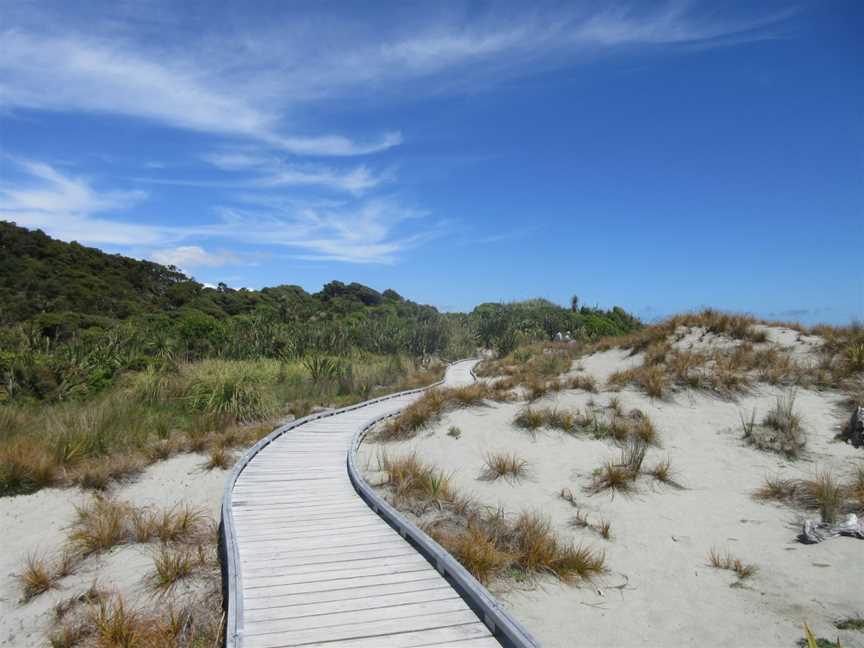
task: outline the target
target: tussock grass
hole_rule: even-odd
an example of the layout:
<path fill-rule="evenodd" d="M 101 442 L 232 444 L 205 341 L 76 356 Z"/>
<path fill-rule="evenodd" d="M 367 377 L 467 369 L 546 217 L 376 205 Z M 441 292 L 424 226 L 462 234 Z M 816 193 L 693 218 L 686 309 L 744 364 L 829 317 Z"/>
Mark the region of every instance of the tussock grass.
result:
<path fill-rule="evenodd" d="M 604 571 L 605 557 L 603 553 L 583 546 L 565 542 L 553 531 L 548 518 L 534 512 L 524 512 L 511 519 L 499 512 L 472 516 L 464 530 L 443 532 L 432 529 L 433 537 L 449 551 L 476 577 L 484 583 L 507 570 L 527 575 L 551 574 L 565 582 L 574 582 L 581 579 L 590 579 Z"/>
<path fill-rule="evenodd" d="M 47 559 L 34 553 L 30 553 L 27 557 L 22 572 L 17 576 L 22 593 L 22 600 L 26 602 L 39 595 L 47 591 L 56 585 L 57 579 L 56 575 L 48 563 Z"/>
<path fill-rule="evenodd" d="M 542 411 L 527 407 L 520 410 L 514 419 L 514 424 L 518 427 L 531 431 L 535 431 L 541 427 L 546 423 L 546 414 Z"/>
<path fill-rule="evenodd" d="M 668 457 L 660 461 L 645 472 L 659 482 L 679 489 L 683 487 L 680 484 L 675 478 L 675 472 L 672 467 L 670 458 Z"/>
<path fill-rule="evenodd" d="M 734 572 L 740 581 L 748 578 L 754 575 L 758 570 L 757 565 L 743 563 L 740 559 L 733 557 L 728 551 L 722 554 L 717 550 L 712 548 L 708 555 L 708 564 L 716 569 L 729 570 Z"/>
<path fill-rule="evenodd" d="M 755 499 L 777 501 L 807 510 L 819 511 L 822 522 L 835 523 L 841 514 L 854 512 L 860 514 L 864 511 L 864 499 L 862 493 L 864 482 L 864 470 L 859 467 L 848 482 L 842 483 L 830 471 L 816 471 L 811 479 L 786 479 L 778 477 L 768 477 L 760 488 L 753 493 Z"/>
<path fill-rule="evenodd" d="M 391 489 L 396 503 L 411 506 L 418 506 L 422 509 L 430 505 L 440 508 L 447 505 L 458 511 L 464 510 L 468 503 L 456 493 L 452 487 L 450 476 L 430 465 L 426 464 L 414 454 L 394 458 L 385 453 L 380 453 L 378 459 L 378 469 L 385 474 L 383 484 Z"/>
<path fill-rule="evenodd" d="M 613 497 L 616 492 L 628 493 L 636 489 L 636 483 L 640 475 L 648 475 L 660 482 L 680 489 L 684 488 L 675 480 L 670 460 L 666 458 L 648 469 L 643 469 L 644 462 L 648 447 L 646 443 L 637 437 L 629 439 L 622 448 L 618 460 L 610 460 L 606 462 L 599 468 L 593 471 L 591 482 L 585 489 L 589 494 L 595 494 L 607 490 L 612 491 Z"/>
<path fill-rule="evenodd" d="M 593 376 L 580 374 L 570 377 L 566 382 L 567 389 L 581 390 L 593 393 L 598 393 L 598 386 L 597 381 Z"/>
<path fill-rule="evenodd" d="M 513 556 L 499 546 L 498 539 L 488 530 L 476 523 L 470 522 L 466 530 L 459 532 L 433 532 L 432 536 L 440 544 L 481 583 L 487 584 L 513 562 Z"/>
<path fill-rule="evenodd" d="M 178 548 L 162 544 L 154 555 L 153 560 L 154 569 L 148 580 L 149 585 L 153 590 L 163 593 L 170 590 L 180 581 L 193 575 L 196 563 L 195 556 L 187 546 Z"/>
<path fill-rule="evenodd" d="M 493 481 L 499 478 L 504 478 L 515 482 L 527 474 L 528 462 L 511 453 L 499 453 L 489 452 L 484 455 L 484 468 L 481 474 L 480 478 L 486 480 Z"/>
<path fill-rule="evenodd" d="M 376 438 L 383 441 L 401 440 L 412 438 L 416 433 L 441 417 L 443 413 L 452 409 L 477 406 L 489 399 L 496 397 L 496 393 L 488 384 L 479 382 L 465 387 L 455 388 L 437 388 L 429 390 L 420 398 L 403 410 L 400 414 L 386 422 L 376 434 Z"/>
<path fill-rule="evenodd" d="M 126 502 L 118 502 L 108 499 L 97 497 L 89 503 L 82 506 L 76 506 L 78 519 L 69 536 L 69 541 L 71 545 L 85 556 L 107 550 L 117 545 L 128 542 L 130 537 L 127 524 L 133 519 L 133 507 Z"/>
<path fill-rule="evenodd" d="M 219 469 L 226 470 L 234 463 L 234 458 L 228 449 L 221 445 L 215 444 L 210 447 L 208 454 L 208 458 L 204 466 L 206 470 Z"/>
<path fill-rule="evenodd" d="M 780 451 L 793 458 L 797 458 L 806 441 L 800 417 L 794 410 L 796 396 L 794 391 L 782 397 L 778 397 L 774 408 L 767 413 L 761 422 L 764 427 L 772 430 L 775 434 L 767 437 L 760 435 L 754 430 L 748 439 L 759 448 Z"/>
<path fill-rule="evenodd" d="M 448 430 L 447 435 L 455 439 L 459 439 L 462 433 L 460 428 L 456 426 L 451 426 Z"/>
<path fill-rule="evenodd" d="M 145 508 L 137 508 L 128 503 L 103 497 L 95 497 L 88 502 L 76 507 L 77 519 L 68 536 L 70 547 L 83 556 L 104 552 L 118 545 L 133 543 L 144 543 L 158 540 L 164 543 L 172 542 L 190 544 L 201 542 L 209 536 L 208 519 L 200 509 L 186 504 L 180 504 L 168 509 L 156 510 Z"/>

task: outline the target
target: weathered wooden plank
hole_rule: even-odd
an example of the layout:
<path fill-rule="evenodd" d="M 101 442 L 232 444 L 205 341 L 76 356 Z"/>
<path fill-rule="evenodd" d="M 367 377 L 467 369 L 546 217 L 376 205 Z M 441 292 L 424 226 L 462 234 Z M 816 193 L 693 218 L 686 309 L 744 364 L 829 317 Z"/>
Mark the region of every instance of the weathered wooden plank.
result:
<path fill-rule="evenodd" d="M 468 611 L 466 604 L 459 597 L 441 600 L 399 604 L 380 608 L 361 610 L 352 610 L 285 619 L 271 619 L 261 622 L 248 622 L 244 628 L 244 636 L 289 632 L 293 635 L 299 631 L 320 629 L 325 630 L 333 629 L 343 625 L 355 625 L 375 622 L 380 623 L 390 620 L 402 620 L 410 617 L 429 616 Z"/>
<path fill-rule="evenodd" d="M 273 568 L 255 573 L 251 572 L 244 574 L 244 587 L 254 587 L 271 579 L 285 577 L 290 578 L 297 575 L 310 574 L 319 574 L 323 577 L 331 577 L 338 575 L 350 576 L 354 569 L 361 570 L 380 567 L 401 567 L 408 568 L 414 566 L 426 567 L 429 563 L 423 557 L 415 553 L 410 555 L 382 559 L 378 558 L 361 561 L 356 561 L 328 564 L 307 565 L 296 567 Z"/>
<path fill-rule="evenodd" d="M 258 598 L 264 598 L 285 595 L 338 590 L 398 583 L 426 580 L 433 582 L 442 581 L 446 582 L 438 573 L 431 570 L 426 570 L 418 572 L 401 573 L 376 576 L 335 579 L 313 583 L 305 583 L 271 586 L 252 589 L 244 589 L 244 600 L 249 601 Z"/>
<path fill-rule="evenodd" d="M 336 644 L 339 648 L 415 648 L 429 646 L 462 646 L 462 642 L 474 638 L 489 638 L 489 632 L 482 623 L 477 623 L 439 628 L 417 632 L 405 632 L 343 640 L 338 643 L 322 642 L 303 644 L 303 648 L 336 648 Z M 263 637 L 254 637 L 250 643 L 246 644 L 251 648 L 287 648 L 298 644 L 277 643 L 258 643 Z M 470 644 L 466 644 L 464 648 L 475 648 Z M 492 646 L 499 646 L 496 641 Z"/>
<path fill-rule="evenodd" d="M 356 597 L 341 600 L 254 610 L 249 610 L 245 616 L 247 623 L 297 618 L 358 610 L 372 610 L 402 604 L 426 602 L 454 599 L 462 600 L 450 587 L 443 587 L 438 589 L 427 589 L 411 592 L 405 592 L 378 596 Z"/>
<path fill-rule="evenodd" d="M 441 578 L 434 582 L 431 577 L 413 581 L 384 585 L 360 587 L 338 590 L 332 590 L 266 597 L 247 601 L 244 607 L 247 613 L 254 610 L 270 610 L 301 605 L 311 605 L 339 601 L 353 601 L 397 594 L 407 594 L 422 591 L 428 591 L 444 589 L 452 592 L 450 585 Z"/>
<path fill-rule="evenodd" d="M 349 623 L 344 625 L 293 631 L 289 635 L 284 632 L 244 636 L 244 644 L 252 648 L 274 648 L 282 646 L 298 646 L 318 642 L 330 642 L 367 637 L 380 637 L 396 633 L 415 632 L 477 623 L 477 616 L 469 610 L 383 620 L 354 623 Z"/>

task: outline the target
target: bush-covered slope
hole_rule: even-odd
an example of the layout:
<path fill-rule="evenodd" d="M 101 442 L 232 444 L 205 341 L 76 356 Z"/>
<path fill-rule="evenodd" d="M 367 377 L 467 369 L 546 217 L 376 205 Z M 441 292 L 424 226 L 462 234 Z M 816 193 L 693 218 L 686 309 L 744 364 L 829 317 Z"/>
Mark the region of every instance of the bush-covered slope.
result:
<path fill-rule="evenodd" d="M 541 299 L 511 304 L 483 304 L 469 314 L 440 314 L 434 307 L 417 304 L 390 290 L 380 292 L 357 283 L 328 282 L 319 293 L 308 293 L 299 286 L 285 285 L 255 291 L 205 287 L 174 268 L 105 253 L 96 249 L 54 240 L 43 233 L 0 222 L 0 402 L 25 398 L 57 400 L 84 397 L 101 390 L 123 371 L 167 366 L 208 358 L 239 360 L 265 358 L 294 359 L 317 355 L 345 356 L 354 353 L 436 355 L 451 358 L 472 354 L 479 344 L 506 353 L 520 343 L 567 331 L 582 339 L 627 332 L 640 325 L 619 308 L 608 311 L 593 309 L 569 310 Z"/>

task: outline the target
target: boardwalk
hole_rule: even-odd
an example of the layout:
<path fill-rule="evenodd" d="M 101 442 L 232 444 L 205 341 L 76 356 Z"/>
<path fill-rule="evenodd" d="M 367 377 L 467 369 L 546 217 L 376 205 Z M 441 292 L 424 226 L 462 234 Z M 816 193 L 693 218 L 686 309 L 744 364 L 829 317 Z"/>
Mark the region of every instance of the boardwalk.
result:
<path fill-rule="evenodd" d="M 447 579 L 362 500 L 353 487 L 346 468 L 346 456 L 356 432 L 381 417 L 404 408 L 420 395 L 415 393 L 380 401 L 308 422 L 280 434 L 260 449 L 251 450 L 252 458 L 230 482 L 223 513 L 229 566 L 226 586 L 231 598 L 228 613 L 228 645 L 246 648 L 308 647 L 403 648 L 418 646 L 452 646 L 456 648 L 484 648 L 501 645 Z M 471 383 L 471 360 L 449 366 L 445 381 L 448 387 Z"/>

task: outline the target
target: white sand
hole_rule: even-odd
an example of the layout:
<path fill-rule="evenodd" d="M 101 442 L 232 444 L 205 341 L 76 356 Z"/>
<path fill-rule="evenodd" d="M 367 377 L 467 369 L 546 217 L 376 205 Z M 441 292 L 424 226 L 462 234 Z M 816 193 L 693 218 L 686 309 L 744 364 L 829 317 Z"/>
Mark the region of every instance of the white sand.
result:
<path fill-rule="evenodd" d="M 131 545 L 118 547 L 101 556 L 88 558 L 76 572 L 62 580 L 59 588 L 36 597 L 26 604 L 21 604 L 19 587 L 15 578 L 29 553 L 34 551 L 50 553 L 60 550 L 65 542 L 68 529 L 75 519 L 74 504 L 85 502 L 90 495 L 76 488 L 63 489 L 45 489 L 34 494 L 0 499 L 0 527 L 3 531 L 0 561 L 0 646 L 23 648 L 46 645 L 45 633 L 50 624 L 55 603 L 83 591 L 97 578 L 102 589 L 119 592 L 134 605 L 146 595 L 142 580 L 152 568 L 151 547 L 144 545 Z M 117 498 L 139 506 L 171 507 L 182 502 L 200 508 L 214 519 L 218 518 L 226 471 L 216 469 L 208 472 L 202 469 L 207 457 L 199 454 L 184 454 L 151 466 L 134 481 L 116 487 L 111 494 Z"/>
<path fill-rule="evenodd" d="M 483 503 L 513 512 L 529 509 L 547 513 L 561 536 L 605 550 L 609 572 L 594 583 L 567 587 L 546 576 L 533 588 L 499 592 L 504 604 L 549 648 L 579 646 L 795 646 L 806 620 L 820 637 L 841 638 L 844 646 L 864 646 L 864 633 L 836 630 L 831 623 L 839 618 L 864 614 L 864 541 L 838 537 L 811 547 L 796 542 L 799 513 L 783 506 L 755 501 L 750 495 L 769 474 L 808 478 L 817 469 L 829 468 L 844 479 L 864 458 L 860 450 L 832 441 L 844 412 L 836 407 L 840 394 L 798 390 L 796 403 L 808 434 L 807 452 L 803 459 L 791 462 L 778 455 L 758 450 L 742 442 L 738 414 L 756 408 L 760 419 L 783 391 L 763 386 L 734 403 L 697 392 L 681 392 L 671 401 L 657 401 L 630 389 L 593 395 L 569 390 L 536 404 L 583 409 L 590 398 L 602 405 L 616 394 L 626 410 L 637 406 L 651 417 L 661 435 L 663 448 L 649 451 L 646 466 L 668 456 L 686 490 L 676 490 L 641 477 L 635 496 L 588 495 L 583 489 L 590 481 L 592 470 L 619 453 L 612 443 L 543 430 L 535 438 L 510 424 L 523 403 L 501 404 L 454 412 L 412 441 L 385 444 L 384 449 L 395 455 L 415 451 L 425 460 L 453 473 L 454 486 Z M 512 451 L 530 463 L 530 476 L 517 483 L 479 481 L 485 451 Z M 563 487 L 570 488 L 591 520 L 608 519 L 612 526 L 612 541 L 603 540 L 596 532 L 568 525 L 576 510 L 557 496 Z M 734 573 L 708 567 L 705 557 L 713 547 L 759 567 L 756 575 L 737 586 Z M 615 349 L 577 362 L 601 380 L 617 369 L 642 361 Z M 361 457 L 372 466 L 380 445 L 370 443 L 361 448 Z M 463 430 L 459 440 L 445 434 L 453 424 Z"/>

